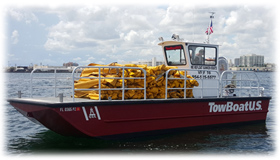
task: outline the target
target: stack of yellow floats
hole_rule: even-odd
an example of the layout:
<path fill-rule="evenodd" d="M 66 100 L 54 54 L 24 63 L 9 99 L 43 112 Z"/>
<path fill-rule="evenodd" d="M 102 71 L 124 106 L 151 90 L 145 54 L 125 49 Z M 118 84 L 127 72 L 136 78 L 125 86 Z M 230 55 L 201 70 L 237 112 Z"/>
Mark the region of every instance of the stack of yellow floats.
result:
<path fill-rule="evenodd" d="M 173 67 L 162 65 L 152 67 L 145 65 L 128 64 L 122 65 L 114 63 L 107 65 L 101 65 L 92 63 L 88 66 L 104 66 L 104 68 L 100 68 L 101 84 L 101 89 L 106 89 L 101 91 L 101 99 L 104 100 L 112 99 L 113 100 L 119 99 L 120 101 L 122 98 L 122 89 L 123 81 L 122 77 L 123 73 L 123 68 L 106 68 L 106 66 L 113 66 L 138 67 L 144 69 L 146 72 L 146 99 L 165 99 L 165 87 L 166 81 L 165 74 L 167 70 L 171 69 L 175 69 L 178 67 Z M 128 79 L 124 79 L 124 86 L 125 88 L 124 99 L 144 99 L 144 72 L 140 69 L 124 69 L 124 77 Z M 169 78 L 174 78 L 168 80 L 168 91 L 167 98 L 184 98 L 184 79 L 175 79 L 178 78 L 184 78 L 185 74 L 185 71 L 171 70 L 168 75 Z M 84 68 L 80 76 L 81 77 L 90 77 L 88 78 L 81 78 L 76 81 L 74 85 L 75 89 L 99 89 L 99 68 Z M 99 90 L 75 90 L 75 98 L 86 98 L 98 100 L 99 98 Z M 186 88 L 192 88 L 199 85 L 198 82 L 189 75 L 186 75 L 188 79 L 186 81 Z M 186 97 L 190 98 L 193 97 L 192 89 L 186 89 Z M 181 89 L 170 89 L 172 88 L 183 88 Z"/>

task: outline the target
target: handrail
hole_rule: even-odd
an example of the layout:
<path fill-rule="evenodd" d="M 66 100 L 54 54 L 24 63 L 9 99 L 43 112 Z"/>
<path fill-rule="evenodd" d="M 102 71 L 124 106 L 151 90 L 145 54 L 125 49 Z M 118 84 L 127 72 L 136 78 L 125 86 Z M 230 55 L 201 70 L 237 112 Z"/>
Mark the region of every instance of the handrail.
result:
<path fill-rule="evenodd" d="M 74 68 L 72 72 L 72 97 L 74 102 L 75 100 L 75 90 L 98 90 L 99 92 L 99 102 L 101 99 L 101 91 L 104 90 L 109 90 L 105 88 L 101 88 L 101 79 L 122 79 L 122 88 L 110 88 L 110 90 L 122 90 L 122 100 L 124 100 L 125 94 L 124 96 L 125 90 L 129 90 L 133 89 L 137 90 L 142 89 L 144 90 L 144 100 L 146 100 L 146 70 L 142 69 L 144 68 L 137 67 L 133 67 L 115 66 L 79 66 L 75 68 Z M 74 84 L 74 80 L 77 79 L 83 79 L 81 78 L 94 79 L 99 79 L 99 84 L 97 89 L 92 88 L 90 89 L 75 89 Z M 77 69 L 81 69 L 82 68 L 98 68 L 98 77 L 75 77 L 75 73 Z M 122 77 L 101 77 L 100 70 L 102 68 L 110 68 L 114 69 L 114 68 L 118 69 L 122 69 Z M 126 79 L 144 79 L 144 87 L 142 88 L 125 88 L 124 83 L 125 85 L 124 80 Z M 132 77 L 134 78 L 126 77 L 124 75 L 125 69 L 135 69 L 143 71 L 144 75 L 144 77 Z"/>
<path fill-rule="evenodd" d="M 35 70 L 34 68 L 30 74 L 30 96 L 32 99 L 33 95 L 33 88 L 44 88 L 44 86 L 34 87 L 33 86 L 33 79 L 54 79 L 54 87 L 51 87 L 54 88 L 54 96 L 56 97 L 57 88 L 70 88 L 67 86 L 62 86 L 58 87 L 57 84 L 57 79 L 63 79 L 66 77 L 57 77 L 56 72 L 57 74 L 57 70 L 63 70 L 67 71 L 68 70 L 69 72 L 69 69 L 63 68 L 36 68 Z M 54 74 L 54 77 L 33 77 L 33 74 L 38 70 L 42 70 L 49 71 L 53 70 L 55 72 L 51 72 Z M 52 88 L 49 86 L 48 86 L 48 88 Z"/>
<path fill-rule="evenodd" d="M 223 97 L 223 91 L 226 91 L 232 89 L 236 90 L 240 90 L 239 95 L 239 97 L 242 97 L 241 92 L 243 89 L 249 90 L 248 96 L 250 97 L 253 89 L 257 89 L 258 93 L 259 93 L 258 96 L 262 96 L 262 93 L 264 89 L 263 87 L 260 87 L 260 81 L 256 73 L 252 71 L 235 71 L 227 70 L 222 73 L 220 77 L 221 91 L 221 97 Z M 223 82 L 228 82 L 226 81 L 231 81 L 240 82 L 239 86 L 235 86 L 235 88 L 223 88 Z M 234 76 L 235 74 L 235 79 L 230 79 L 224 78 L 225 75 L 229 75 L 227 74 L 231 74 Z M 249 86 L 243 86 L 241 82 L 248 82 L 249 84 Z M 240 74 L 240 78 L 238 79 L 236 79 L 236 75 Z M 256 82 L 256 86 L 252 86 L 252 83 Z M 253 75 L 254 77 L 255 78 L 251 78 L 249 74 Z"/>
<path fill-rule="evenodd" d="M 219 86 L 220 86 L 219 72 L 214 70 L 210 70 L 192 69 L 169 69 L 166 73 L 165 95 L 165 99 L 167 99 L 167 91 L 170 89 L 184 89 L 184 99 L 186 99 L 186 91 L 187 89 L 196 90 L 201 90 L 200 95 L 201 99 L 202 98 L 204 97 L 204 93 L 203 90 L 208 89 L 212 89 L 217 90 L 217 93 L 221 92 L 218 90 L 220 90 Z M 197 72 L 204 71 L 206 72 L 202 72 L 202 75 L 206 74 L 208 72 L 212 72 L 216 73 L 217 77 L 213 79 L 206 79 L 202 78 L 196 79 L 194 78 L 195 80 L 200 81 L 202 82 L 198 84 L 202 87 L 191 88 L 187 88 L 186 85 L 186 80 L 191 80 L 191 78 L 187 78 L 187 76 L 185 76 L 182 78 L 169 78 L 168 75 L 170 71 L 172 71 L 173 70 L 180 71 L 184 71 L 184 75 L 187 75 L 189 71 L 190 72 Z M 184 88 L 169 88 L 167 87 L 169 79 L 184 80 Z M 217 81 L 217 87 L 204 87 L 204 81 L 207 81 L 205 80 Z M 216 96 L 219 97 L 219 94 Z"/>
<path fill-rule="evenodd" d="M 75 91 L 82 90 L 86 91 L 97 90 L 99 94 L 99 102 L 101 99 L 101 91 L 112 90 L 122 90 L 122 99 L 120 100 L 125 100 L 125 90 L 144 90 L 144 100 L 148 99 L 147 98 L 146 70 L 142 68 L 138 67 L 112 66 L 78 66 L 72 70 L 72 77 L 69 78 L 71 82 L 67 82 L 71 86 L 58 86 L 57 79 L 65 79 L 65 77 L 59 77 L 56 75 L 58 70 L 68 70 L 70 69 L 56 68 L 43 68 L 47 71 L 52 70 L 53 77 L 34 77 L 34 73 L 38 70 L 43 70 L 41 69 L 35 69 L 31 72 L 30 77 L 30 97 L 33 97 L 33 88 L 54 88 L 54 96 L 57 96 L 57 89 L 62 88 L 71 89 L 72 93 L 70 95 L 72 96 L 72 100 L 75 101 Z M 214 70 L 188 69 L 177 68 L 175 69 L 170 69 L 165 72 L 165 94 L 164 99 L 168 99 L 168 90 L 180 90 L 184 91 L 184 95 L 183 99 L 187 99 L 187 91 L 190 90 L 194 91 L 195 98 L 204 98 L 206 93 L 212 92 L 214 97 L 215 96 L 219 97 L 232 96 L 223 94 L 228 91 L 233 90 L 237 91 L 236 94 L 239 93 L 238 97 L 245 96 L 250 96 L 255 93 L 251 92 L 255 90 L 258 96 L 263 96 L 264 87 L 260 87 L 260 81 L 256 73 L 251 71 L 233 71 L 229 70 L 219 74 L 219 72 Z M 187 87 L 187 80 L 192 79 L 185 76 L 178 78 L 168 76 L 169 72 L 173 70 L 183 71 L 185 75 L 196 75 L 196 73 L 200 72 L 200 78 L 193 78 L 199 82 L 199 86 L 191 88 Z M 82 78 L 91 79 L 98 79 L 98 88 L 80 89 L 75 89 L 74 81 L 78 79 L 84 79 Z M 122 84 L 120 88 L 101 88 L 101 79 L 122 79 Z M 77 72 L 85 68 L 98 68 L 98 77 L 83 77 L 77 76 Z M 119 77 L 101 77 L 101 73 L 103 68 L 116 69 L 122 70 L 122 75 Z M 144 83 L 143 88 L 127 88 L 124 81 L 128 79 L 143 79 Z M 125 77 L 124 74 L 126 69 L 132 69 L 141 70 L 143 74 L 142 77 Z M 54 82 L 51 82 L 52 86 L 33 86 L 34 79 L 54 79 Z M 168 80 L 184 80 L 184 87 L 180 88 L 168 88 Z M 225 88 L 225 85 L 234 80 L 237 85 L 233 88 Z M 204 77 L 207 72 L 215 72 L 210 75 L 217 75 L 212 79 L 207 79 L 207 77 Z M 233 77 L 233 75 L 238 75 L 239 77 L 235 79 L 231 78 L 227 78 L 226 75 L 229 75 Z M 210 90 L 217 90 L 217 95 L 213 92 Z M 212 83 L 207 81 L 214 81 Z M 243 94 L 246 92 L 246 95 Z"/>

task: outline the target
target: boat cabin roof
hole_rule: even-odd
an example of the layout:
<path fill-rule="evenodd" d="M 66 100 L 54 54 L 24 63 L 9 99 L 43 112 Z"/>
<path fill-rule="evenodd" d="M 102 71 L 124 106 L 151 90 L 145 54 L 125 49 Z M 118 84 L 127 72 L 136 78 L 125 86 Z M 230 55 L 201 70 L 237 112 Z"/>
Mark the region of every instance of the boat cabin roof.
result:
<path fill-rule="evenodd" d="M 205 46 L 213 47 L 217 47 L 220 45 L 214 44 L 199 43 L 188 42 L 178 41 L 164 41 L 157 44 L 161 46 L 175 45 L 179 45 L 182 44 L 180 45 L 186 44 L 190 45 Z"/>

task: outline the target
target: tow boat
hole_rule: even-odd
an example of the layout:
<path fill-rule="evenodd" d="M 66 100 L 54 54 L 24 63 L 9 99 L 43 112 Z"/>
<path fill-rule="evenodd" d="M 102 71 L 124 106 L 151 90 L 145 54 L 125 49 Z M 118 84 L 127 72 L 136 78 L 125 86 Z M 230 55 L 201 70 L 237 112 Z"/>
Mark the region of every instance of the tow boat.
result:
<path fill-rule="evenodd" d="M 56 69 L 53 70 L 55 74 L 54 79 L 54 97 L 42 97 L 32 98 L 35 91 L 40 92 L 40 86 L 35 86 L 35 69 L 31 74 L 30 98 L 21 98 L 20 93 L 18 98 L 14 98 L 8 99 L 8 102 L 17 110 L 26 117 L 33 121 L 42 125 L 59 134 L 69 136 L 103 137 L 122 136 L 133 134 L 159 133 L 171 130 L 199 127 L 233 124 L 241 124 L 249 122 L 265 122 L 271 97 L 263 97 L 264 88 L 260 87 L 259 80 L 255 72 L 241 71 L 234 71 L 228 70 L 227 58 L 219 57 L 219 46 L 214 44 L 185 42 L 175 38 L 174 40 L 168 41 L 163 41 L 159 43 L 162 48 L 166 66 L 176 66 L 179 68 L 167 70 L 164 75 L 166 80 L 165 97 L 158 99 L 148 99 L 145 93 L 143 99 L 127 99 L 123 98 L 119 100 L 103 100 L 100 98 L 96 100 L 80 98 L 75 98 L 75 93 L 78 89 L 74 87 L 75 80 L 89 77 L 79 77 L 80 71 L 86 68 L 98 68 L 99 74 L 103 68 L 126 70 L 127 69 L 142 69 L 133 67 L 103 66 L 79 66 L 74 69 L 70 79 L 71 83 L 69 87 L 69 96 L 63 96 L 63 94 L 57 94 L 58 83 L 59 79 L 56 73 Z M 176 89 L 183 89 L 185 94 L 187 90 L 191 89 L 193 93 L 193 97 L 173 98 L 168 97 L 167 92 L 171 89 L 167 87 L 168 82 L 175 78 L 168 77 L 168 73 L 173 70 L 179 70 L 187 73 L 197 80 L 200 86 L 192 88 L 188 88 L 185 83 L 184 87 Z M 121 90 L 123 94 L 129 89 L 124 84 L 117 90 Z M 146 85 L 146 72 L 143 71 L 143 75 L 144 85 Z M 97 89 L 101 95 L 101 90 L 106 90 L 99 85 Z M 120 79 L 124 80 L 129 79 L 122 75 Z M 185 81 L 187 80 L 186 76 L 180 78 Z M 146 93 L 146 86 L 141 89 Z M 100 77 L 99 82 L 103 79 Z"/>
<path fill-rule="evenodd" d="M 234 71 L 228 70 L 228 64 L 225 57 L 219 57 L 219 45 L 209 44 L 209 35 L 213 32 L 212 23 L 214 12 L 209 12 L 211 13 L 209 26 L 206 31 L 207 35 L 206 43 L 201 43 L 183 42 L 179 35 L 173 34 L 171 41 L 164 41 L 161 36 L 159 44 L 162 48 L 166 66 L 172 66 L 177 68 L 171 68 L 158 76 L 156 80 L 165 77 L 164 96 L 152 98 L 147 96 L 147 73 L 143 68 L 127 66 L 78 66 L 73 70 L 71 78 L 62 77 L 62 79 L 69 79 L 68 87 L 59 85 L 64 83 L 57 74 L 57 69 L 47 69 L 54 72 L 53 77 L 48 77 L 36 76 L 36 69 L 31 72 L 30 87 L 30 98 L 21 98 L 21 92 L 19 91 L 18 98 L 7 99 L 9 103 L 22 114 L 34 122 L 42 125 L 59 134 L 69 136 L 79 136 L 105 138 L 106 137 L 125 137 L 136 134 L 144 135 L 151 133 L 159 133 L 181 129 L 215 126 L 219 125 L 240 124 L 255 122 L 265 122 L 271 97 L 267 97 L 263 96 L 264 88 L 260 86 L 260 82 L 255 72 L 243 71 Z M 96 79 L 97 84 L 95 88 L 90 87 L 85 89 L 74 87 L 77 80 L 84 80 L 87 79 Z M 118 87 L 110 88 L 103 88 L 101 82 L 105 79 L 116 79 L 122 82 Z M 98 92 L 98 99 L 94 99 L 77 98 L 76 92 Z M 107 91 L 117 91 L 121 92 L 119 99 L 113 99 L 109 97 L 106 99 L 102 98 L 102 92 Z M 46 96 L 33 98 L 33 95 L 41 95 L 41 91 L 47 88 L 54 87 L 54 93 L 52 98 Z M 142 96 L 135 96 L 139 99 L 130 99 L 126 98 L 125 93 L 132 90 L 141 90 Z M 120 77 L 104 77 L 103 74 L 105 69 L 109 71 L 116 70 L 123 72 Z M 124 83 L 129 80 L 134 81 L 143 81 L 142 88 L 132 88 Z M 138 70 L 142 77 L 128 77 L 123 74 L 129 70 Z M 87 69 L 97 71 L 97 77 L 88 76 L 84 77 L 80 72 Z M 195 87 L 189 87 L 187 83 L 190 79 L 188 74 L 200 84 Z M 36 83 L 36 79 L 40 81 L 45 80 L 52 79 L 52 86 L 48 82 L 46 86 L 41 86 L 41 83 Z M 170 82 L 176 80 L 183 81 L 182 85 L 170 87 Z M 184 76 L 177 77 L 169 76 L 174 70 L 183 73 Z M 172 97 L 167 93 L 180 91 L 181 97 Z"/>

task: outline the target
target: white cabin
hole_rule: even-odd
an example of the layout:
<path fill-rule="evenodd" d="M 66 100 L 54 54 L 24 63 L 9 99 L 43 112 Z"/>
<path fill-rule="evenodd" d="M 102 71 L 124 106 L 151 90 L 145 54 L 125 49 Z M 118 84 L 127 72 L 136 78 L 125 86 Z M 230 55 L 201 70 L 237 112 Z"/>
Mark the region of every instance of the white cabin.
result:
<path fill-rule="evenodd" d="M 218 96 L 219 92 L 218 90 L 208 89 L 206 88 L 209 87 L 214 88 L 219 86 L 218 81 L 222 72 L 228 69 L 228 65 L 227 60 L 223 57 L 218 57 L 219 53 L 219 45 L 200 43 L 195 43 L 176 41 L 164 41 L 158 44 L 158 45 L 162 46 L 163 51 L 166 65 L 169 66 L 175 66 L 179 68 L 190 69 L 187 74 L 190 75 L 198 81 L 200 85 L 198 90 L 193 89 L 194 97 L 209 97 Z"/>

